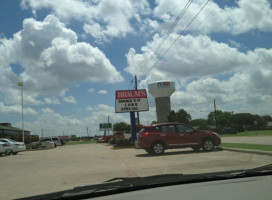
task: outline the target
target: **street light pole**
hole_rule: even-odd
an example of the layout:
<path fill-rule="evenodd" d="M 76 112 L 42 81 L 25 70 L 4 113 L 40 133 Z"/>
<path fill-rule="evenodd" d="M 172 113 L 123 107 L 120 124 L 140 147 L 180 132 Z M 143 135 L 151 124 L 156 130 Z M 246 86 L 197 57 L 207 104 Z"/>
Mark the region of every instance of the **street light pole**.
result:
<path fill-rule="evenodd" d="M 21 98 L 22 112 L 22 123 L 23 137 L 23 144 L 24 142 L 24 120 L 23 105 L 23 82 L 19 82 L 18 85 L 19 86 L 21 87 Z"/>

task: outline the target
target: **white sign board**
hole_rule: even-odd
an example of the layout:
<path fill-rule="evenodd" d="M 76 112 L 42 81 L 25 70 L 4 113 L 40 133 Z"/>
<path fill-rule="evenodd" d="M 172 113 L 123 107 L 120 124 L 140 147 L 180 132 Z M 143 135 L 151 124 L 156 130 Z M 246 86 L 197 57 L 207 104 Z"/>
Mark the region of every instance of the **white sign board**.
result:
<path fill-rule="evenodd" d="M 149 110 L 148 102 L 147 97 L 147 93 L 145 89 L 141 89 L 143 90 L 122 90 L 116 91 L 116 97 L 115 112 L 117 113 L 128 112 L 147 111 Z"/>

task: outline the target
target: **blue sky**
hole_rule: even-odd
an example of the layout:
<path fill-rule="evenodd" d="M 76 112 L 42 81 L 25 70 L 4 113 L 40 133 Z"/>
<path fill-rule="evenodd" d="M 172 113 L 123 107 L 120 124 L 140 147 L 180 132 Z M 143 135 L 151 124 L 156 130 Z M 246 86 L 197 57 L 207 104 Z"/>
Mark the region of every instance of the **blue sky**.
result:
<path fill-rule="evenodd" d="M 129 122 L 129 114 L 115 114 L 115 91 L 133 89 L 134 74 L 139 77 L 139 89 L 146 89 L 149 83 L 162 80 L 168 80 L 176 82 L 176 91 L 171 97 L 171 105 L 174 110 L 183 108 L 191 114 L 193 119 L 206 117 L 213 109 L 213 100 L 216 99 L 218 109 L 226 111 L 241 112 L 263 115 L 272 115 L 272 48 L 272 17 L 271 0 L 210 1 L 183 35 L 180 35 L 207 0 L 184 1 L 172 0 L 141 1 L 123 0 L 92 0 L 88 1 L 72 0 L 21 0 L 0 0 L 0 122 L 10 122 L 13 126 L 21 127 L 20 88 L 16 85 L 20 81 L 24 81 L 24 99 L 25 127 L 33 133 L 41 135 L 41 128 L 46 136 L 66 134 L 86 135 L 87 126 L 93 135 L 99 133 L 97 124 L 106 122 L 109 115 L 111 123 L 123 121 Z M 184 15 L 151 61 L 142 66 L 155 49 L 187 3 L 191 3 Z M 150 110 L 140 114 L 142 124 L 147 124 L 156 119 L 153 97 L 149 96 Z M 162 58 L 158 60 L 177 37 L 180 37 Z"/>

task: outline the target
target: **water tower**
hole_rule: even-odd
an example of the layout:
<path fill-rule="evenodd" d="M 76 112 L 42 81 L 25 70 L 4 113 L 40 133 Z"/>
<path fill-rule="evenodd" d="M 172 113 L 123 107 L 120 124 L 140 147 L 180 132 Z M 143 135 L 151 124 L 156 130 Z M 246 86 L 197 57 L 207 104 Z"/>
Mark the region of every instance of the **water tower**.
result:
<path fill-rule="evenodd" d="M 162 122 L 166 122 L 167 120 L 167 116 L 171 109 L 170 96 L 174 93 L 175 89 L 175 82 L 165 81 L 161 81 L 157 82 L 151 83 L 148 85 L 148 91 L 155 99 L 156 106 L 157 122 L 161 123 Z"/>

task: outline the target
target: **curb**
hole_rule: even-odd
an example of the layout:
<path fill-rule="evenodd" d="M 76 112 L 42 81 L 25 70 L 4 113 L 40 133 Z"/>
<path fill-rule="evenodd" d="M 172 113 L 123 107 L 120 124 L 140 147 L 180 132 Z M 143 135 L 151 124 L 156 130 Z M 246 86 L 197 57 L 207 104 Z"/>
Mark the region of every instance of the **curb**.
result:
<path fill-rule="evenodd" d="M 121 149 L 134 148 L 134 146 L 126 146 L 114 147 L 115 146 L 111 147 L 111 149 L 116 150 Z"/>
<path fill-rule="evenodd" d="M 253 150 L 246 149 L 232 148 L 223 147 L 223 150 L 232 151 L 236 152 L 249 153 L 263 155 L 267 155 L 272 156 L 272 152 L 267 151 Z"/>

